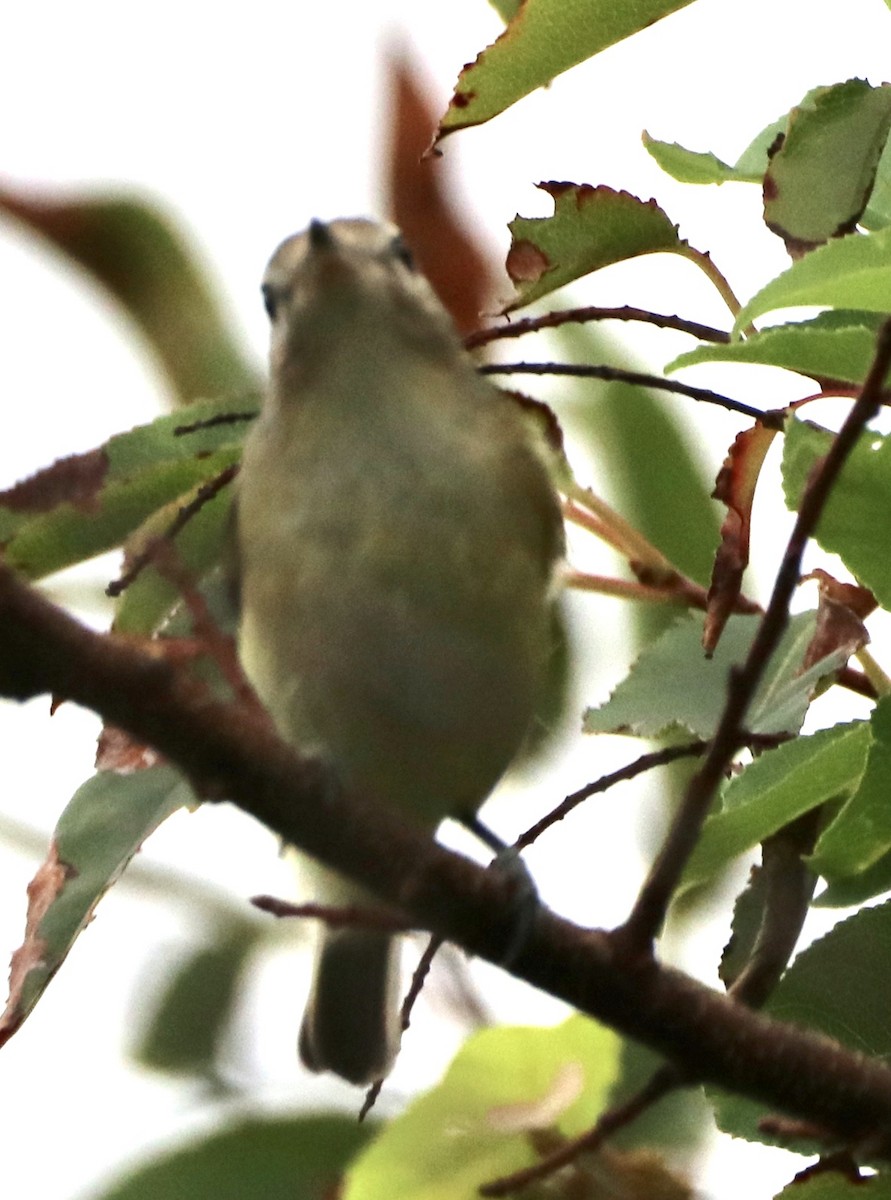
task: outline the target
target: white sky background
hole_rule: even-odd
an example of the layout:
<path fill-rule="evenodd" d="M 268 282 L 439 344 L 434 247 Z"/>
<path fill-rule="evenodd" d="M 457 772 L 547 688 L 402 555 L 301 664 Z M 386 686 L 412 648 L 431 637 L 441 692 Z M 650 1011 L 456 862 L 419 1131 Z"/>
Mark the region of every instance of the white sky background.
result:
<path fill-rule="evenodd" d="M 382 51 L 397 32 L 415 49 L 445 103 L 460 67 L 499 32 L 500 20 L 483 0 L 457 0 L 434 6 L 411 0 L 317 5 L 260 1 L 237 7 L 159 0 L 149 8 L 86 0 L 77 5 L 8 5 L 0 19 L 0 171 L 11 185 L 120 185 L 159 197 L 195 236 L 229 309 L 259 360 L 267 336 L 257 283 L 273 246 L 311 218 L 377 211 L 381 157 Z M 733 160 L 753 136 L 812 87 L 860 75 L 877 84 L 890 74 L 891 17 L 881 0 L 850 0 L 844 5 L 801 0 L 750 0 L 746 6 L 701 1 L 572 72 L 486 126 L 448 139 L 444 148 L 475 218 L 505 250 L 513 214 L 545 215 L 551 203 L 531 186 L 543 178 L 603 183 L 657 199 L 696 247 L 709 249 L 742 298 L 788 264 L 780 242 L 758 227 L 758 189 L 729 185 L 719 191 L 680 186 L 661 174 L 640 146 L 640 130 Z M 113 893 L 27 1025 L 0 1054 L 0 1099 L 5 1191 L 42 1200 L 75 1198 L 114 1164 L 202 1121 L 212 1102 L 120 1062 L 137 991 L 149 991 L 162 953 L 198 937 L 184 903 L 150 903 L 131 885 Z M 0 487 L 63 454 L 90 449 L 112 433 L 155 415 L 164 399 L 162 381 L 124 322 L 105 299 L 9 222 L 0 224 L 0 367 L 6 414 L 0 446 Z M 0 711 L 2 812 L 47 833 L 70 793 L 91 771 L 94 722 L 68 707 L 48 723 L 45 703 Z M 147 845 L 142 864 L 169 863 L 241 896 L 290 888 L 271 839 L 234 812 L 209 811 L 173 821 Z M 261 1014 L 233 1054 L 233 1068 L 265 1102 L 287 1105 L 346 1094 L 298 1073 L 293 1049 L 302 985 L 294 954 L 282 953 L 258 974 L 250 989 Z M 663 255 L 603 272 L 582 292 L 589 303 L 633 304 L 722 324 L 727 319 L 707 282 L 688 264 Z M 609 846 L 584 844 L 584 920 L 604 924 L 620 919 L 643 865 L 628 796 L 612 801 L 621 818 Z M 0 960 L 21 941 L 25 887 L 37 860 L 6 848 L 0 826 Z M 604 754 L 587 742 L 570 757 L 565 778 L 571 788 L 632 756 L 627 745 Z M 564 856 L 557 870 L 541 867 L 545 898 L 568 911 L 579 898 Z M 733 1147 L 731 1163 L 745 1163 L 745 1195 L 789 1177 L 777 1154 L 766 1155 L 764 1185 L 758 1185 L 748 1147 Z M 439 1037 L 437 1064 L 400 1065 L 390 1094 L 434 1076 L 455 1042 Z M 714 469 L 737 423 L 710 414 L 701 421 L 715 436 L 705 452 Z M 732 378 L 735 395 L 766 406 L 762 375 L 754 370 Z M 709 1193 L 731 1198 L 737 1170 L 724 1158 L 707 1176 Z M 661 334 L 645 339 L 656 369 L 686 343 Z M 583 682 L 584 699 L 598 700 L 621 668 L 619 664 Z M 590 620 L 614 630 L 618 605 L 584 600 Z M 526 994 L 516 1001 L 520 1019 L 546 1018 L 553 1010 Z M 539 781 L 508 800 L 531 814 L 542 801 Z M 729 374 L 700 368 L 690 382 L 725 389 Z M 721 943 L 720 930 L 708 944 L 707 978 Z M 580 823 L 559 850 L 579 841 Z M 769 394 L 770 406 L 795 393 Z"/>

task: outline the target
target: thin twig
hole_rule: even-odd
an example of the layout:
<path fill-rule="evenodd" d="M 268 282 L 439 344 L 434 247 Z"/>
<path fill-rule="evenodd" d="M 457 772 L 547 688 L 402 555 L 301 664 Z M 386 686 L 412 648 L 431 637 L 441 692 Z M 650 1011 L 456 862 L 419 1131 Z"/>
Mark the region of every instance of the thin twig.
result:
<path fill-rule="evenodd" d="M 726 343 L 730 340 L 728 332 L 710 326 L 687 320 L 676 315 L 665 315 L 630 306 L 610 307 L 587 306 L 565 310 L 555 311 L 536 317 L 525 318 L 505 325 L 491 327 L 473 332 L 464 339 L 464 348 L 471 350 L 497 340 L 517 338 L 526 334 L 571 323 L 577 324 L 603 320 L 615 320 L 646 323 L 659 328 L 671 329 L 689 334 L 701 341 Z"/>
<path fill-rule="evenodd" d="M 656 1071 L 647 1083 L 626 1102 L 602 1114 L 592 1129 L 562 1146 L 558 1150 L 531 1166 L 481 1185 L 479 1192 L 484 1197 L 500 1197 L 510 1194 L 552 1175 L 562 1168 L 576 1161 L 581 1155 L 594 1153 L 614 1134 L 632 1122 L 666 1095 L 681 1085 L 681 1077 L 673 1066 L 664 1066 Z"/>
<path fill-rule="evenodd" d="M 429 940 L 414 971 L 408 991 L 403 1002 L 400 1014 L 400 1027 L 403 1035 L 410 1027 L 412 1011 L 425 983 L 434 959 L 445 939 L 435 934 L 430 936 Z M 374 1106 L 385 1081 L 381 1078 L 372 1083 L 367 1092 L 357 1119 L 362 1123 Z"/>
<path fill-rule="evenodd" d="M 718 406 L 754 419 L 766 420 L 770 417 L 770 413 L 710 390 L 691 386 L 657 375 L 626 370 L 602 365 L 561 363 L 553 362 L 523 363 L 487 364 L 479 368 L 480 373 L 487 375 L 512 375 L 516 374 L 565 376 L 598 379 L 610 382 L 619 382 L 666 391 L 688 397 L 697 401 Z"/>
<path fill-rule="evenodd" d="M 725 707 L 704 764 L 692 779 L 668 835 L 626 923 L 615 932 L 616 938 L 635 954 L 649 955 L 672 897 L 696 843 L 714 797 L 735 753 L 745 742 L 744 718 L 768 663 L 789 621 L 789 603 L 799 582 L 802 556 L 841 470 L 866 425 L 879 412 L 882 388 L 891 360 L 891 318 L 879 330 L 873 362 L 863 388 L 824 458 L 816 463 L 808 480 L 768 605 L 743 666 L 730 671 Z"/>
<path fill-rule="evenodd" d="M 166 530 L 151 542 L 143 552 L 135 557 L 128 569 L 117 579 L 108 584 L 105 594 L 113 598 L 120 596 L 156 558 L 160 544 L 171 541 L 193 517 L 225 487 L 234 479 L 238 472 L 238 464 L 233 464 L 225 469 L 212 479 L 200 486 L 191 500 L 180 508 L 175 517 Z"/>
<path fill-rule="evenodd" d="M 412 928 L 406 921 L 389 910 L 369 905 L 352 905 L 336 906 L 314 902 L 294 903 L 271 895 L 261 894 L 250 897 L 250 903 L 259 910 L 280 919 L 317 919 L 332 928 L 354 928 L 380 930 L 386 932 L 403 933 Z"/>
<path fill-rule="evenodd" d="M 682 745 L 666 747 L 643 755 L 627 765 L 588 784 L 567 796 L 558 806 L 519 836 L 513 844 L 513 849 L 519 852 L 531 845 L 548 829 L 563 819 L 581 803 L 592 796 L 606 791 L 615 785 L 630 780 L 647 771 L 687 757 L 696 757 L 702 754 L 707 744 L 702 741 L 694 741 Z"/>

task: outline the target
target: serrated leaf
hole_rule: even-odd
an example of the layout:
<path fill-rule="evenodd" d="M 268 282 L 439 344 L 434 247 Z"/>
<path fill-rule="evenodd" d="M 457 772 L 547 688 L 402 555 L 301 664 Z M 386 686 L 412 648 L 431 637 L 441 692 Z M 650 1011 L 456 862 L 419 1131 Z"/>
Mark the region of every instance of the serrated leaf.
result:
<path fill-rule="evenodd" d="M 770 282 L 745 304 L 736 318 L 733 331 L 735 335 L 749 326 L 754 319 L 768 312 L 790 307 L 813 306 L 850 309 L 886 313 L 891 311 L 891 226 L 872 234 L 852 234 L 819 247 L 799 260 Z"/>
<path fill-rule="evenodd" d="M 4 559 L 31 579 L 38 579 L 118 546 L 148 515 L 234 464 L 240 457 L 240 448 L 230 447 L 205 456 L 163 463 L 138 472 L 124 481 L 106 484 L 94 508 L 84 509 L 66 503 L 23 524 L 4 546 Z"/>
<path fill-rule="evenodd" d="M 645 131 L 642 137 L 643 145 L 662 170 L 680 182 L 692 184 L 720 184 L 731 181 L 744 182 L 760 182 L 765 169 L 741 171 L 738 166 L 731 166 L 712 153 L 694 151 L 675 143 L 670 143 L 653 138 Z"/>
<path fill-rule="evenodd" d="M 823 379 L 858 384 L 865 378 L 874 357 L 878 329 L 884 319 L 876 314 L 840 310 L 825 312 L 810 320 L 769 327 L 750 335 L 744 340 L 722 345 L 703 344 L 678 356 L 665 367 L 666 374 L 705 362 L 739 362 L 779 367 L 819 380 Z"/>
<path fill-rule="evenodd" d="M 582 1016 L 574 1016 L 555 1028 L 496 1028 L 477 1032 L 464 1044 L 440 1085 L 411 1104 L 403 1114 L 388 1125 L 350 1170 L 343 1200 L 473 1200 L 482 1182 L 531 1164 L 536 1159 L 528 1138 L 530 1130 L 556 1128 L 565 1136 L 577 1135 L 593 1123 L 617 1072 L 620 1042 L 614 1033 Z"/>
<path fill-rule="evenodd" d="M 258 410 L 257 396 L 250 396 L 236 406 L 241 419 L 232 423 L 233 404 L 225 401 L 195 403 L 185 412 L 167 416 L 113 437 L 95 450 L 57 462 L 0 494 L 0 538 L 7 561 L 34 579 L 117 546 L 152 513 L 237 462 L 250 415 Z M 178 435 L 177 430 L 190 425 L 205 425 L 211 425 Z"/>
<path fill-rule="evenodd" d="M 764 213 L 767 226 L 782 237 L 791 253 L 798 254 L 854 229 L 866 205 L 891 123 L 891 86 L 883 85 L 873 88 L 863 80 L 855 79 L 818 90 L 790 113 L 785 138 L 771 159 L 764 181 Z"/>
<path fill-rule="evenodd" d="M 249 1117 L 169 1151 L 92 1195 L 94 1200 L 228 1200 L 244 1200 L 248 1197 L 261 1197 L 266 1200 L 326 1200 L 336 1193 L 337 1184 L 353 1157 L 375 1132 L 374 1121 L 359 1123 L 351 1116 L 317 1116 L 309 1117 Z"/>
<path fill-rule="evenodd" d="M 440 126 L 438 140 L 457 130 L 485 122 L 537 88 L 545 85 L 562 72 L 687 5 L 692 0 L 627 0 L 619 6 L 609 0 L 526 0 L 512 16 L 509 24 L 497 40 L 461 71 L 452 100 Z"/>
<path fill-rule="evenodd" d="M 546 218 L 523 218 L 518 215 L 509 225 L 513 241 L 507 257 L 506 267 L 519 295 L 504 311 L 510 312 L 602 267 L 640 255 L 662 251 L 683 252 L 686 244 L 679 238 L 677 228 L 654 200 L 644 201 L 626 192 L 583 184 L 547 182 L 536 185 L 554 199 L 554 215 Z"/>
<path fill-rule="evenodd" d="M 586 711 L 583 722 L 584 732 L 628 733 L 653 738 L 679 728 L 700 738 L 712 737 L 726 700 L 727 681 L 730 668 L 744 660 L 761 618 L 736 614 L 729 619 L 714 656 L 706 660 L 701 647 L 702 618 L 688 613 L 642 653 L 627 676 L 604 704 Z M 798 732 L 817 682 L 844 662 L 846 655 L 842 652 L 830 656 L 807 671 L 799 673 L 815 626 L 815 613 L 802 613 L 793 617 L 768 667 L 745 721 L 748 730 L 762 736 Z"/>
<path fill-rule="evenodd" d="M 891 805 L 888 800 L 891 783 L 891 697 L 886 696 L 879 701 L 871 716 L 870 725 L 872 737 L 864 772 L 856 790 L 818 841 L 810 860 L 813 870 L 831 881 L 862 873 L 880 860 L 891 848 Z"/>
<path fill-rule="evenodd" d="M 193 952 L 173 970 L 150 1014 L 145 1014 L 144 1005 L 140 1004 L 140 1017 L 143 1027 L 131 1052 L 132 1057 L 141 1064 L 167 1073 L 213 1076 L 220 1047 L 229 1030 L 241 976 L 246 962 L 259 937 L 258 928 L 246 920 L 219 930 L 215 941 Z"/>
<path fill-rule="evenodd" d="M 100 899 L 115 882 L 147 836 L 178 808 L 196 803 L 194 795 L 180 775 L 168 766 L 154 766 L 127 776 L 99 772 L 79 788 L 60 817 L 52 839 L 49 856 L 29 886 L 29 906 L 25 939 L 14 955 L 10 975 L 10 993 L 5 1012 L 0 1019 L 0 1046 L 20 1028 L 69 952 L 72 945 L 91 918 Z"/>
<path fill-rule="evenodd" d="M 868 204 L 860 223 L 864 228 L 873 231 L 883 228 L 891 222 L 891 140 L 886 144 L 879 161 L 873 188 Z"/>
<path fill-rule="evenodd" d="M 833 798 L 849 795 L 858 785 L 864 769 L 871 741 L 869 724 L 859 722 L 839 726 L 795 739 L 761 755 L 730 782 L 723 793 L 721 809 L 708 818 L 683 876 L 682 892 L 702 883 L 719 873 L 735 858 L 758 845 L 768 837 L 804 813 Z"/>
<path fill-rule="evenodd" d="M 891 984 L 891 903 L 859 911 L 799 954 L 766 1004 L 765 1011 L 776 1018 L 823 1032 L 847 1046 L 880 1059 L 891 1055 L 891 1026 L 887 1018 L 887 998 Z M 720 1093 L 716 1098 L 716 1117 L 721 1130 L 750 1141 L 773 1142 L 757 1125 L 765 1110 L 752 1101 Z"/>
<path fill-rule="evenodd" d="M 891 438 L 867 430 L 861 437 L 848 458 L 834 486 L 819 522 L 815 535 L 817 542 L 827 551 L 838 554 L 858 581 L 869 588 L 883 607 L 891 607 L 891 555 L 888 551 L 888 530 L 891 526 Z M 834 434 L 812 423 L 795 420 L 787 424 L 782 467 L 784 495 L 788 506 L 796 510 L 813 464 L 826 453 Z"/>
<path fill-rule="evenodd" d="M 169 217 L 142 199 L 119 195 L 59 197 L 31 195 L 5 187 L 0 189 L 0 210 L 16 218 L 47 239 L 112 294 L 135 323 L 157 357 L 180 401 L 223 394 L 232 395 L 257 388 L 256 371 L 247 364 L 235 337 L 226 322 L 190 243 Z"/>

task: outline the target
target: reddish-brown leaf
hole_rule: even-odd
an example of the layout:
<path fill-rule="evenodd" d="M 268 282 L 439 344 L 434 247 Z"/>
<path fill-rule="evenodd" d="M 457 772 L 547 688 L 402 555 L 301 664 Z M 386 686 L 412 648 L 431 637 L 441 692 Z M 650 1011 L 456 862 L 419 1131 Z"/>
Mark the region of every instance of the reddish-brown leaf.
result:
<path fill-rule="evenodd" d="M 468 230 L 466 222 L 459 217 L 454 200 L 448 193 L 445 158 L 425 155 L 436 131 L 439 108 L 406 55 L 395 51 L 389 57 L 390 95 L 389 127 L 390 138 L 385 189 L 389 214 L 402 230 L 421 268 L 462 334 L 480 327 L 480 314 L 493 306 L 498 277 L 490 257 Z"/>
<path fill-rule="evenodd" d="M 721 528 L 721 540 L 716 554 L 708 596 L 702 647 L 709 656 L 713 653 L 728 618 L 739 600 L 743 575 L 749 559 L 751 514 L 756 486 L 764 458 L 778 430 L 766 427 L 759 419 L 753 427 L 737 435 L 718 474 L 712 497 L 726 504 L 727 514 Z"/>
<path fill-rule="evenodd" d="M 801 580 L 813 579 L 818 583 L 819 597 L 816 628 L 806 653 L 802 670 L 806 670 L 815 663 L 843 648 L 851 655 L 869 642 L 869 636 L 862 621 L 877 607 L 876 599 L 868 589 L 859 585 L 843 583 L 821 569 L 816 569 Z"/>
<path fill-rule="evenodd" d="M 59 860 L 56 844 L 52 842 L 45 862 L 41 865 L 27 888 L 28 904 L 25 935 L 22 945 L 13 953 L 10 964 L 9 993 L 5 1009 L 0 1017 L 0 1047 L 19 1029 L 26 1014 L 23 996 L 31 972 L 44 970 L 46 944 L 39 931 L 45 915 L 64 887 L 70 875 L 70 869 Z"/>
<path fill-rule="evenodd" d="M 66 501 L 85 512 L 94 511 L 99 507 L 99 497 L 108 468 L 108 459 L 104 450 L 96 449 L 86 453 L 64 457 L 0 493 L 0 505 L 12 511 L 33 513 L 50 511 Z"/>

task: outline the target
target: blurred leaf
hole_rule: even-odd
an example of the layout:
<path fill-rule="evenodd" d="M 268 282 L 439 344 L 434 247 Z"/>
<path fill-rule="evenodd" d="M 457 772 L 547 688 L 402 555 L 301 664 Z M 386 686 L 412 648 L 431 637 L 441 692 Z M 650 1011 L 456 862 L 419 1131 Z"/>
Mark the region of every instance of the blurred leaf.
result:
<path fill-rule="evenodd" d="M 386 187 L 388 213 L 403 232 L 419 266 L 452 317 L 460 333 L 465 334 L 480 327 L 481 314 L 494 307 L 497 287 L 494 260 L 470 233 L 467 221 L 462 221 L 449 184 L 449 175 L 454 172 L 454 159 L 425 155 L 436 131 L 438 108 L 407 55 L 391 52 L 387 64 L 391 102 L 388 109 L 391 123 Z"/>
<path fill-rule="evenodd" d="M 802 306 L 816 306 L 870 311 L 885 313 L 891 311 L 891 227 L 872 234 L 855 234 L 831 241 L 807 254 L 770 282 L 743 306 L 734 323 L 734 334 L 738 334 L 760 315 L 783 308 Z"/>
<path fill-rule="evenodd" d="M 879 700 L 869 719 L 872 738 L 864 771 L 858 787 L 831 824 L 821 835 L 809 862 L 813 870 L 830 881 L 861 873 L 874 865 L 891 849 L 891 805 L 888 800 L 891 783 L 891 695 Z"/>
<path fill-rule="evenodd" d="M 114 195 L 78 196 L 68 199 L 35 195 L 0 187 L 0 210 L 16 218 L 52 243 L 112 294 L 139 328 L 166 373 L 174 393 L 181 402 L 195 398 L 234 394 L 257 389 L 257 373 L 244 359 L 191 244 L 166 214 L 139 198 Z"/>
<path fill-rule="evenodd" d="M 868 431 L 863 434 L 844 465 L 821 516 L 815 536 L 820 547 L 839 556 L 858 581 L 870 589 L 883 607 L 891 607 L 891 555 L 888 551 L 888 530 L 891 525 L 891 438 Z M 808 476 L 816 461 L 825 455 L 834 435 L 813 423 L 795 420 L 787 423 L 782 467 L 784 495 L 790 510 L 798 507 Z"/>
<path fill-rule="evenodd" d="M 712 737 L 726 700 L 727 678 L 732 667 L 745 659 L 761 618 L 736 614 L 731 617 L 713 658 L 706 659 L 701 648 L 702 616 L 687 614 L 675 622 L 658 640 L 646 648 L 606 702 L 585 712 L 583 727 L 586 732 L 628 733 L 648 738 L 680 729 L 702 738 Z M 815 628 L 815 613 L 806 611 L 793 617 L 766 670 L 744 723 L 749 732 L 762 735 L 797 733 L 818 680 L 840 667 L 850 652 L 844 650 L 827 657 L 805 672 L 799 673 Z"/>
<path fill-rule="evenodd" d="M 461 71 L 452 101 L 440 125 L 438 140 L 457 130 L 485 122 L 537 88 L 545 85 L 562 72 L 687 5 L 691 0 L 627 0 L 619 6 L 610 0 L 525 0 L 497 40 Z"/>
<path fill-rule="evenodd" d="M 891 1029 L 887 1017 L 887 998 L 891 984 L 891 903 L 865 909 L 835 926 L 830 932 L 798 955 L 765 1006 L 765 1011 L 780 1020 L 820 1031 L 857 1051 L 883 1059 L 891 1053 Z M 775 1139 L 758 1128 L 758 1121 L 765 1115 L 763 1107 L 750 1100 L 715 1093 L 717 1122 L 723 1131 L 750 1141 L 774 1143 Z"/>
<path fill-rule="evenodd" d="M 507 270 L 517 289 L 518 297 L 505 308 L 505 312 L 513 311 L 583 276 L 608 265 L 644 254 L 665 251 L 683 252 L 686 244 L 679 238 L 677 228 L 654 200 L 645 202 L 626 192 L 617 192 L 605 186 L 549 182 L 536 185 L 554 199 L 554 215 L 546 218 L 526 218 L 518 216 L 508 224 L 513 237 L 506 261 Z"/>
<path fill-rule="evenodd" d="M 873 88 L 863 80 L 855 80 L 819 89 L 790 113 L 784 139 L 771 157 L 764 182 L 764 212 L 766 225 L 781 237 L 794 256 L 854 229 L 867 203 L 891 123 L 891 86 L 883 85 Z"/>
<path fill-rule="evenodd" d="M 721 808 L 708 818 L 683 876 L 682 890 L 686 891 L 717 875 L 735 858 L 751 849 L 804 813 L 834 798 L 850 795 L 858 786 L 867 760 L 871 739 L 869 724 L 857 722 L 827 729 L 808 736 L 801 736 L 761 755 L 729 782 L 722 795 Z"/>
<path fill-rule="evenodd" d="M 581 1133 L 595 1121 L 618 1066 L 619 1040 L 614 1033 L 584 1017 L 574 1016 L 555 1028 L 499 1028 L 482 1030 L 468 1038 L 440 1085 L 415 1101 L 383 1130 L 350 1170 L 343 1200 L 474 1199 L 482 1182 L 531 1164 L 537 1158 L 528 1138 L 531 1131 L 556 1128 L 567 1138 Z"/>
<path fill-rule="evenodd" d="M 193 952 L 173 970 L 130 1052 L 137 1062 L 160 1071 L 207 1076 L 214 1074 L 220 1048 L 229 1031 L 243 968 L 260 935 L 256 925 L 246 920 L 242 923 L 233 922 L 218 931 L 214 942 Z"/>
<path fill-rule="evenodd" d="M 699 1088 L 689 1088 L 675 1091 L 658 1103 L 647 1108 L 630 1123 L 610 1137 L 608 1146 L 626 1149 L 636 1147 L 655 1152 L 666 1151 L 672 1163 L 690 1161 L 703 1142 L 710 1136 L 711 1114 Z M 622 1044 L 620 1075 L 610 1092 L 604 1108 L 611 1109 L 631 1100 L 665 1062 L 663 1058 L 640 1043 L 627 1039 Z"/>
<path fill-rule="evenodd" d="M 611 503 L 683 572 L 702 584 L 707 584 L 719 532 L 718 508 L 710 497 L 711 485 L 700 463 L 696 445 L 682 414 L 661 396 L 627 383 L 586 382 L 567 379 L 562 381 L 560 395 L 553 403 L 572 438 L 597 459 L 596 473 L 609 481 Z M 630 369 L 640 369 L 614 341 L 595 326 L 581 327 L 565 325 L 556 332 L 564 354 L 575 361 L 596 362 L 609 358 Z M 636 605 L 631 610 L 641 644 L 662 631 L 677 615 L 671 606 Z M 651 469 L 654 462 L 660 463 L 658 471 Z"/>
<path fill-rule="evenodd" d="M 884 317 L 874 313 L 838 310 L 825 312 L 810 320 L 773 326 L 752 334 L 744 340 L 722 345 L 704 344 L 675 358 L 665 368 L 667 374 L 699 363 L 716 361 L 753 363 L 784 368 L 815 379 L 859 383 L 865 378 L 874 357 L 877 333 Z"/>
<path fill-rule="evenodd" d="M 353 1116 L 318 1116 L 310 1117 L 247 1117 L 166 1153 L 107 1187 L 94 1191 L 88 1200 L 299 1200 L 328 1200 L 337 1193 L 338 1181 L 357 1152 L 376 1131 L 373 1120 L 359 1124 Z"/>
<path fill-rule="evenodd" d="M 14 954 L 10 974 L 10 993 L 5 1012 L 0 1019 L 0 1046 L 20 1028 L 69 952 L 76 938 L 89 922 L 100 899 L 115 882 L 148 835 L 178 808 L 198 803 L 185 781 L 170 767 L 156 766 L 126 776 L 99 772 L 79 788 L 60 817 L 51 842 L 49 855 L 28 887 L 29 904 L 24 943 Z"/>

